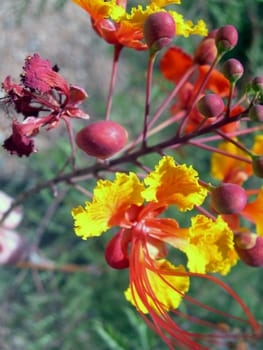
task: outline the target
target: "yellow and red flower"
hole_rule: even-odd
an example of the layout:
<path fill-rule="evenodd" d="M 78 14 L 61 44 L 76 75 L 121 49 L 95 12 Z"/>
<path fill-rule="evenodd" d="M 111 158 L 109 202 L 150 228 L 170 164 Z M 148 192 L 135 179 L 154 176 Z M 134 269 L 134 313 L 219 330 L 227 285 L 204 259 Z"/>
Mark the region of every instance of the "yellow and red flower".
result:
<path fill-rule="evenodd" d="M 89 0 L 71 0 L 88 12 L 91 18 L 92 25 L 97 34 L 110 44 L 119 45 L 139 50 L 145 50 L 148 48 L 143 39 L 143 24 L 148 16 L 156 12 L 165 11 L 164 7 L 173 4 L 180 4 L 179 0 L 174 1 L 168 0 L 152 0 L 149 5 L 144 7 L 141 5 L 132 8 L 130 14 L 126 10 L 127 0 L 115 0 L 105 1 L 101 0 L 97 1 Z M 206 35 L 207 31 L 205 23 L 201 20 L 195 25 L 190 21 L 185 21 L 182 15 L 174 11 L 167 11 L 174 18 L 176 25 L 176 34 L 185 36 L 186 37 L 192 34 Z"/>
<path fill-rule="evenodd" d="M 161 335 L 172 350 L 172 343 L 167 339 L 167 334 L 196 350 L 196 343 L 187 332 L 181 330 L 181 334 L 175 331 L 176 325 L 168 315 L 168 311 L 178 308 L 190 285 L 190 274 L 205 274 L 209 272 L 217 272 L 225 275 L 237 261 L 237 255 L 234 249 L 233 240 L 233 233 L 220 216 L 214 221 L 203 215 L 197 215 L 193 217 L 191 226 L 187 228 L 181 228 L 175 219 L 159 217 L 169 206 L 176 206 L 178 210 L 184 212 L 202 204 L 207 195 L 207 190 L 199 184 L 198 174 L 191 166 L 177 165 L 172 157 L 164 156 L 154 170 L 149 173 L 142 182 L 133 171 L 128 174 L 116 173 L 115 181 L 99 180 L 94 190 L 94 196 L 92 202 L 86 202 L 85 207 L 80 206 L 72 210 L 72 214 L 75 220 L 75 234 L 85 239 L 99 235 L 113 227 L 120 227 L 119 231 L 108 243 L 105 254 L 106 260 L 110 266 L 118 269 L 129 268 L 130 272 L 130 286 L 125 292 L 126 299 L 132 303 L 142 315 L 150 314 L 155 329 Z M 166 259 L 168 252 L 167 246 L 172 246 L 185 254 L 187 259 L 187 267 L 180 264 L 174 265 Z"/>

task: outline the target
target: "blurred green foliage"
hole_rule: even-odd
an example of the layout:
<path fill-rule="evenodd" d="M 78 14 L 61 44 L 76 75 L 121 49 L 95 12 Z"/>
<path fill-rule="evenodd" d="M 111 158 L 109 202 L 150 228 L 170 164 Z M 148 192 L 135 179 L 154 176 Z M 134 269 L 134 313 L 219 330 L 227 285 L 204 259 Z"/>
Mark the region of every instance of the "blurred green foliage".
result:
<path fill-rule="evenodd" d="M 44 255 L 60 264 L 86 264 L 90 269 L 86 272 L 67 273 L 60 271 L 34 271 L 2 266 L 0 272 L 0 350 L 7 350 L 139 350 L 159 350 L 167 348 L 160 340 L 146 325 L 133 308 L 124 300 L 123 291 L 128 287 L 128 272 L 111 270 L 104 261 L 104 247 L 111 234 L 107 233 L 101 238 L 86 241 L 82 241 L 74 235 L 72 227 L 71 208 L 85 201 L 86 197 L 70 187 L 58 204 L 57 209 L 46 224 L 40 238 L 40 249 Z M 230 54 L 244 62 L 249 74 L 262 72 L 262 55 L 263 51 L 262 24 L 263 1 L 220 0 L 196 1 L 184 0 L 181 6 L 187 18 L 204 18 L 211 28 L 230 23 L 238 27 L 240 39 L 238 48 Z M 62 133 L 50 155 L 50 149 L 33 155 L 30 159 L 17 159 L 17 163 L 23 162 L 27 165 L 19 177 L 0 176 L 0 185 L 3 190 L 14 196 L 21 191 L 49 178 L 61 169 L 70 149 Z M 114 98 L 114 111 L 117 119 L 122 120 L 125 112 L 127 127 L 132 133 L 137 134 L 143 109 L 142 78 L 145 73 L 146 59 L 144 54 L 128 51 L 123 54 L 130 64 L 129 81 L 124 93 L 119 92 Z M 259 320 L 263 320 L 263 312 L 261 307 L 263 287 L 259 271 L 248 267 L 240 263 L 226 279 L 245 301 Z M 41 221 L 55 200 L 51 190 L 45 190 L 25 200 L 25 216 L 19 231 L 26 237 L 29 243 L 34 242 Z M 211 289 L 205 281 L 195 280 L 191 290 L 192 296 L 198 295 L 204 303 L 216 302 L 226 305 L 229 312 L 241 317 L 240 311 L 228 296 L 223 293 L 218 296 L 218 289 Z M 207 181 L 209 177 L 209 158 L 206 154 L 198 151 L 195 160 L 202 175 Z M 18 23 L 22 26 L 28 9 L 33 2 L 29 0 L 20 0 L 16 5 Z M 161 82 L 153 91 L 154 100 L 158 106 L 158 99 L 165 85 Z M 41 16 L 48 1 L 38 0 L 36 16 Z M 67 0 L 50 0 L 57 11 L 67 5 Z M 177 40 L 189 51 L 193 50 L 192 41 Z M 192 151 L 180 155 L 189 164 L 193 162 Z M 95 182 L 90 180 L 82 184 L 92 191 Z M 251 344 L 249 349 L 261 349 L 263 344 Z M 154 156 L 146 160 L 147 166 L 151 166 Z M 61 184 L 56 190 L 64 191 L 66 186 Z M 78 163 L 83 165 L 86 160 L 83 156 Z M 220 322 L 220 316 L 215 316 L 212 320 Z M 233 343 L 228 349 L 234 349 Z"/>

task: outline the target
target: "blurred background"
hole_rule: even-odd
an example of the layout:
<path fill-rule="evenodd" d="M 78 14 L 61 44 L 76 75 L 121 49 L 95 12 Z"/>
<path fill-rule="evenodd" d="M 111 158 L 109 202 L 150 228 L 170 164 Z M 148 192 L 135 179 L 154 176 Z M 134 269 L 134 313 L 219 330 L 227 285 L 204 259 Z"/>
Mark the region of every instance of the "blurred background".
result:
<path fill-rule="evenodd" d="M 87 198 L 71 186 L 60 184 L 56 189 L 58 197 L 49 189 L 26 198 L 22 205 L 23 220 L 16 229 L 28 246 L 33 260 L 48 269 L 34 269 L 1 265 L 0 270 L 0 350 L 7 350 L 125 350 L 161 350 L 167 347 L 152 333 L 130 305 L 124 300 L 123 292 L 128 286 L 128 272 L 109 269 L 104 260 L 104 247 L 111 233 L 106 233 L 102 238 L 83 241 L 74 235 L 71 208 L 84 203 Z M 112 47 L 98 38 L 91 28 L 88 15 L 80 8 L 68 0 L 2 0 L 0 6 L 0 82 L 9 74 L 18 82 L 26 55 L 36 52 L 60 67 L 60 73 L 71 83 L 84 87 L 90 96 L 83 108 L 94 120 L 103 118 L 111 67 Z M 246 70 L 246 78 L 263 73 L 262 55 L 263 51 L 262 29 L 263 1 L 220 0 L 196 1 L 184 0 L 178 11 L 194 21 L 203 17 L 211 30 L 225 24 L 234 24 L 239 32 L 239 45 L 229 54 L 242 62 Z M 36 142 L 39 152 L 28 158 L 18 158 L 7 154 L 3 148 L 0 152 L 0 190 L 13 197 L 36 184 L 51 178 L 61 169 L 70 152 L 64 125 L 60 125 L 57 129 L 50 132 L 42 131 Z M 125 49 L 121 59 L 111 118 L 122 123 L 129 131 L 131 137 L 139 131 L 144 109 L 144 78 L 148 59 L 145 53 Z M 262 301 L 263 292 L 262 271 L 248 267 L 240 263 L 226 279 L 245 301 L 258 320 L 263 320 Z M 241 316 L 241 312 L 227 295 L 218 295 L 218 289 L 213 290 L 202 281 L 194 281 L 192 296 L 197 292 L 203 302 L 214 301 L 226 305 L 229 312 Z M 209 179 L 209 154 L 198 152 L 194 161 L 190 152 L 183 155 L 187 163 L 197 162 L 199 171 L 205 179 Z M 3 107 L 0 112 L 0 143 L 10 134 L 11 122 L 14 112 Z M 199 38 L 181 39 L 174 43 L 180 45 L 187 51 L 192 53 Z M 76 166 L 89 166 L 94 161 L 79 151 Z M 158 102 L 164 87 L 157 83 L 153 90 L 153 100 Z M 241 349 L 261 349 L 263 345 L 253 341 Z M 215 349 L 240 349 L 238 344 L 230 343 Z M 74 128 L 78 130 L 85 125 L 84 121 L 74 122 Z M 89 191 L 94 187 L 94 181 L 89 179 L 85 185 Z M 76 265 L 86 265 L 85 271 L 73 271 Z M 51 268 L 53 262 L 67 267 L 55 270 Z M 154 164 L 156 157 L 146 159 L 147 165 Z M 220 316 L 214 316 L 213 321 L 220 322 Z M 139 2 L 129 1 L 130 6 Z"/>

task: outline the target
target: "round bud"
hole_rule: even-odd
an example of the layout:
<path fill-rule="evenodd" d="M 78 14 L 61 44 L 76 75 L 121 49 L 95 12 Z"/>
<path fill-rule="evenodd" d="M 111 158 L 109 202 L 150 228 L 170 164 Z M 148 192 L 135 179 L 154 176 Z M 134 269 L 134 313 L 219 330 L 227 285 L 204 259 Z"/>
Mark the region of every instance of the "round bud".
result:
<path fill-rule="evenodd" d="M 197 104 L 197 108 L 199 112 L 205 116 L 207 118 L 211 118 L 219 116 L 224 110 L 225 107 L 222 99 L 219 95 L 215 94 L 207 94 L 200 98 Z"/>
<path fill-rule="evenodd" d="M 200 65 L 211 65 L 214 61 L 217 56 L 217 49 L 216 47 L 214 38 L 206 37 L 200 42 L 195 51 L 194 56 L 194 62 Z"/>
<path fill-rule="evenodd" d="M 240 61 L 239 61 L 236 59 L 232 58 L 225 61 L 222 67 L 222 72 L 227 79 L 231 82 L 234 83 L 241 78 L 244 72 L 244 68 Z"/>
<path fill-rule="evenodd" d="M 239 213 L 243 210 L 247 203 L 247 195 L 245 190 L 240 186 L 236 184 L 228 183 L 223 183 L 211 191 L 211 202 L 212 208 L 216 210 L 219 214 L 235 214 Z"/>
<path fill-rule="evenodd" d="M 254 175 L 260 178 L 263 178 L 263 155 L 253 155 L 252 160 L 252 167 Z"/>
<path fill-rule="evenodd" d="M 258 76 L 260 77 L 255 77 L 252 81 L 252 87 L 255 92 L 259 92 L 259 93 L 263 94 L 263 76 Z"/>
<path fill-rule="evenodd" d="M 242 261 L 246 263 L 246 264 L 254 267 L 258 267 L 263 266 L 263 237 L 256 235 L 258 234 L 248 232 L 244 232 L 242 233 L 237 233 L 234 237 L 235 249 L 239 256 Z"/>
<path fill-rule="evenodd" d="M 248 115 L 249 117 L 252 121 L 260 122 L 263 122 L 263 105 L 259 104 L 255 104 L 250 107 Z"/>
<path fill-rule="evenodd" d="M 105 159 L 110 157 L 120 151 L 124 147 L 126 143 L 128 138 L 128 134 L 126 130 L 119 123 L 112 121 L 108 120 L 106 121 L 99 121 L 88 125 L 79 131 L 76 136 L 76 143 L 78 147 L 88 154 L 92 156 L 96 157 L 100 159 Z"/>
<path fill-rule="evenodd" d="M 227 25 L 220 27 L 216 33 L 215 40 L 216 45 L 220 53 L 231 50 L 235 47 L 238 41 L 238 33 L 236 29 L 233 25 Z"/>
<path fill-rule="evenodd" d="M 173 39 L 175 34 L 175 28 L 176 30 L 175 22 L 172 16 L 167 12 L 157 12 L 148 16 L 144 23 L 143 29 L 144 37 L 146 43 L 150 49 L 154 52 L 160 50 L 164 47 L 168 45 Z"/>

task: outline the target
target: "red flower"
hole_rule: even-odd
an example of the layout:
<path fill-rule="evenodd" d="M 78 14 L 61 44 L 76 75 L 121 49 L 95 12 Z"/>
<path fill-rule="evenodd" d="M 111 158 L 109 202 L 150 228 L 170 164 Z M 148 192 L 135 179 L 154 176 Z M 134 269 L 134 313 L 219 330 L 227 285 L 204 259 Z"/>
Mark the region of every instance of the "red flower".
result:
<path fill-rule="evenodd" d="M 177 101 L 171 108 L 171 113 L 175 114 L 179 111 L 186 110 L 184 111 L 190 110 L 188 121 L 185 130 L 190 132 L 196 129 L 204 119 L 204 116 L 197 110 L 196 106 L 192 107 L 193 100 L 205 78 L 210 68 L 210 65 L 199 65 L 195 63 L 194 59 L 180 48 L 174 46 L 167 50 L 160 62 L 160 69 L 165 78 L 178 84 L 186 72 L 194 65 L 196 66 L 195 72 L 192 77 L 192 82 L 187 81 L 181 88 L 177 96 Z M 203 91 L 209 91 L 222 97 L 227 97 L 230 92 L 230 83 L 219 70 L 213 69 L 208 79 L 203 88 Z M 214 123 L 216 118 L 209 118 L 204 125 L 208 125 Z M 200 97 L 203 96 L 201 92 Z"/>
<path fill-rule="evenodd" d="M 41 58 L 37 53 L 32 56 L 28 56 L 25 61 L 24 70 L 21 76 L 21 84 L 12 83 L 9 75 L 1 85 L 7 94 L 7 104 L 13 104 L 17 113 L 21 113 L 25 119 L 21 123 L 16 120 L 13 121 L 13 134 L 4 141 L 3 146 L 6 149 L 12 154 L 16 154 L 19 156 L 28 156 L 35 151 L 34 144 L 32 137 L 39 133 L 40 127 L 47 126 L 48 130 L 56 127 L 60 119 L 73 118 L 80 118 L 87 119 L 89 116 L 77 107 L 87 98 L 87 93 L 82 88 L 72 85 L 68 85 L 67 81 L 59 74 L 57 66 L 52 67 L 49 61 Z"/>

